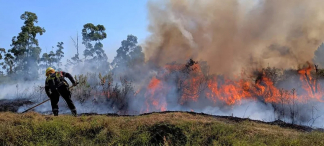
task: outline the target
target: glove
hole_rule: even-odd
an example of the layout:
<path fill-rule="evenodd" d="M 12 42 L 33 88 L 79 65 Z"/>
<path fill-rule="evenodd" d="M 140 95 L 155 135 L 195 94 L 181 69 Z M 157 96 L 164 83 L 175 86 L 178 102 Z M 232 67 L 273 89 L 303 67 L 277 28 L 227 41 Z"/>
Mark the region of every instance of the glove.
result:
<path fill-rule="evenodd" d="M 52 94 L 50 90 L 48 90 L 50 91 L 46 90 L 46 93 L 49 98 L 50 98 Z"/>

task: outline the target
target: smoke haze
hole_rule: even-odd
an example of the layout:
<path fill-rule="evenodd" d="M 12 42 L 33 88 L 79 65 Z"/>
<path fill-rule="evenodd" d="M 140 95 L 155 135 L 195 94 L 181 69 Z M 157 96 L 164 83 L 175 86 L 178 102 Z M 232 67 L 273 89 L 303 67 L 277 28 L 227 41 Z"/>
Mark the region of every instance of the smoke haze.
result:
<path fill-rule="evenodd" d="M 150 24 L 148 29 L 152 34 L 147 40 L 145 46 L 146 59 L 159 65 L 163 65 L 172 61 L 182 62 L 190 59 L 207 61 L 211 67 L 210 69 L 211 73 L 234 75 L 238 73 L 243 67 L 250 66 L 254 63 L 260 66 L 264 66 L 268 65 L 283 68 L 296 68 L 298 64 L 312 60 L 315 51 L 322 42 L 324 37 L 324 1 L 318 0 L 263 0 L 259 1 L 247 0 L 242 1 L 236 0 L 199 0 L 194 1 L 184 0 L 165 0 L 161 1 L 150 1 L 148 4 L 148 12 Z"/>

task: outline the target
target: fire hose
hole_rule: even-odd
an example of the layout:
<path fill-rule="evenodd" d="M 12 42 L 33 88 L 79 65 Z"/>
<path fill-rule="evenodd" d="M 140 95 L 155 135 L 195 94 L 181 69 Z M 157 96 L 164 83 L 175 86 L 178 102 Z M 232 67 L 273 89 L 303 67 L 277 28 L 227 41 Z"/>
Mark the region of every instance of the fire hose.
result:
<path fill-rule="evenodd" d="M 21 113 L 24 113 L 42 104 L 50 100 L 51 99 L 48 99 L 44 101 L 26 110 Z M 71 88 L 75 86 L 72 86 L 68 88 L 70 89 L 68 90 L 73 89 Z M 78 84 L 77 82 L 76 84 Z"/>

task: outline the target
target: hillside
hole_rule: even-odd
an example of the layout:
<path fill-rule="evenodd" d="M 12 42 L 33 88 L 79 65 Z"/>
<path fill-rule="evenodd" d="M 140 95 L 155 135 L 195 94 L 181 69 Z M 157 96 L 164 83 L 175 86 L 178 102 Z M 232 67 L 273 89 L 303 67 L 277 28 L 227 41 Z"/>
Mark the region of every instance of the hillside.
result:
<path fill-rule="evenodd" d="M 150 145 L 154 144 L 175 145 L 272 145 L 324 145 L 324 133 L 319 131 L 304 127 L 285 124 L 278 122 L 268 123 L 232 117 L 219 117 L 194 113 L 176 112 L 153 113 L 137 116 L 96 115 L 81 115 L 77 117 L 73 117 L 69 115 L 62 115 L 55 117 L 32 112 L 22 114 L 7 112 L 0 112 L 0 145 L 115 145 L 119 144 L 124 145 Z"/>

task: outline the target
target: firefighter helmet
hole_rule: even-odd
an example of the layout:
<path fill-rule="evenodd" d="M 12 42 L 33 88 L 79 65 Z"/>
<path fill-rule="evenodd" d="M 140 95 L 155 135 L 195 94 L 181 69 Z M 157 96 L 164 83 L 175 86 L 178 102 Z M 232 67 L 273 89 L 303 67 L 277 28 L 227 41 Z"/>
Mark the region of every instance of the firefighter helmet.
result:
<path fill-rule="evenodd" d="M 50 75 L 48 74 L 51 73 L 55 73 L 55 71 L 52 67 L 48 67 L 46 70 L 46 76 Z"/>

